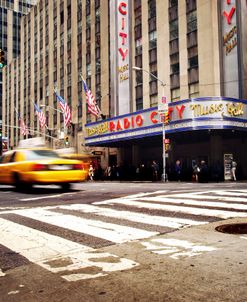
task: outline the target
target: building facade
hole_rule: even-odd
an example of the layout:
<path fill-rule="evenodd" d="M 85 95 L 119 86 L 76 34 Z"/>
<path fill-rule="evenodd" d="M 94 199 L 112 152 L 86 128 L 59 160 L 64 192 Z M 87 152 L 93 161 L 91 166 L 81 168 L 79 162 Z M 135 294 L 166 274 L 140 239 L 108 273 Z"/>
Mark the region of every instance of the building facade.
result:
<path fill-rule="evenodd" d="M 21 22 L 21 54 L 5 68 L 3 79 L 4 83 L 4 104 L 3 125 L 19 125 L 13 108 L 17 108 L 33 135 L 43 135 L 33 108 L 32 100 L 45 110 L 49 132 L 53 138 L 49 143 L 56 148 L 63 147 L 65 134 L 69 136 L 70 145 L 76 147 L 78 153 L 88 149 L 98 152 L 103 167 L 108 165 L 137 166 L 142 163 L 149 167 L 154 159 L 162 165 L 164 152 L 166 159 L 166 171 L 172 180 L 174 163 L 178 158 L 182 164 L 185 179 L 191 179 L 192 163 L 205 160 L 210 168 L 210 174 L 213 179 L 214 167 L 220 166 L 222 178 L 229 179 L 229 159 L 234 158 L 238 163 L 239 177 L 247 178 L 247 163 L 244 155 L 247 145 L 246 129 L 247 124 L 246 107 L 247 93 L 246 89 L 247 63 L 246 49 L 247 43 L 246 26 L 244 20 L 246 13 L 246 1 L 226 0 L 152 0 L 100 1 L 81 0 L 73 1 L 69 0 L 39 1 L 39 2 Z M 81 75 L 85 78 L 103 114 L 98 118 L 92 117 L 87 111 L 86 98 L 82 85 Z M 72 126 L 67 130 L 63 124 L 63 116 L 59 113 L 54 88 L 60 93 L 69 104 L 72 110 Z M 17 127 L 2 127 L 9 138 L 12 146 L 16 146 L 22 135 Z M 164 130 L 161 120 L 161 110 L 168 105 L 170 116 L 170 121 Z"/>
<path fill-rule="evenodd" d="M 0 48 L 4 53 L 5 64 L 9 64 L 7 63 L 10 62 L 20 54 L 20 22 L 21 16 L 27 14 L 32 6 L 35 5 L 36 1 L 29 1 L 25 0 L 21 1 L 17 0 L 1 0 L 0 3 Z M 0 119 L 2 119 L 2 71 L 0 68 Z"/>

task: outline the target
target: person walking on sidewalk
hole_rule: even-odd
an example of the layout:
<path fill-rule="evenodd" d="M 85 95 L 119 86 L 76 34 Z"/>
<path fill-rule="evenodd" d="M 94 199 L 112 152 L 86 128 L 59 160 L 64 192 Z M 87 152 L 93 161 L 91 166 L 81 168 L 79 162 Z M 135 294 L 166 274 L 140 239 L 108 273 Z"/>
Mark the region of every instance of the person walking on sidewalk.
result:
<path fill-rule="evenodd" d="M 235 182 L 236 180 L 236 172 L 237 162 L 233 160 L 231 166 L 231 170 L 232 178 Z"/>

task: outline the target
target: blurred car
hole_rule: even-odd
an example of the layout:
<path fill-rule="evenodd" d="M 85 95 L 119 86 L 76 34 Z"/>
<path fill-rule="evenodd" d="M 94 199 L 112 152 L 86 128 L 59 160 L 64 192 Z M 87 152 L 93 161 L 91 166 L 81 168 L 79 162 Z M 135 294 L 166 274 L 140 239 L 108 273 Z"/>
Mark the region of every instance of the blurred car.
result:
<path fill-rule="evenodd" d="M 87 174 L 86 178 L 88 179 L 89 175 L 89 168 L 92 161 L 93 156 L 86 156 L 81 154 L 73 153 L 60 153 L 62 154 L 58 154 L 63 158 L 68 159 L 79 160 L 82 164 Z"/>
<path fill-rule="evenodd" d="M 3 184 L 14 185 L 19 190 L 30 187 L 34 184 L 40 184 L 44 185 L 53 184 L 60 185 L 65 190 L 69 190 L 71 183 L 81 182 L 87 180 L 87 172 L 84 168 L 81 161 L 61 158 L 55 151 L 45 148 L 28 148 L 26 149 L 17 149 L 6 152 L 0 159 L 0 183 Z"/>

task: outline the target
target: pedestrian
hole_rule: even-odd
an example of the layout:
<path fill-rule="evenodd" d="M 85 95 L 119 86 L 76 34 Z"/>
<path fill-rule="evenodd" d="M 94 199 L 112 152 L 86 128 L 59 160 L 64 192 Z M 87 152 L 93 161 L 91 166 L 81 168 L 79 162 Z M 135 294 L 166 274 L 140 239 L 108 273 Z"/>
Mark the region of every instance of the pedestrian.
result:
<path fill-rule="evenodd" d="M 198 174 L 200 171 L 200 169 L 196 161 L 193 161 L 192 164 L 192 181 L 198 182 Z"/>
<path fill-rule="evenodd" d="M 175 176 L 177 181 L 181 181 L 181 175 L 182 171 L 181 164 L 180 160 L 176 160 L 175 167 Z"/>
<path fill-rule="evenodd" d="M 236 180 L 236 172 L 237 162 L 233 160 L 231 166 L 231 172 L 232 178 L 235 182 Z"/>
<path fill-rule="evenodd" d="M 153 159 L 152 166 L 152 170 L 153 180 L 157 181 L 159 178 L 159 164 L 154 160 Z"/>
<path fill-rule="evenodd" d="M 91 181 L 94 180 L 94 169 L 92 165 L 90 165 L 89 170 L 89 178 Z"/>
<path fill-rule="evenodd" d="M 200 171 L 198 175 L 198 181 L 202 183 L 204 183 L 208 182 L 208 167 L 205 161 L 203 160 L 202 159 L 199 169 L 200 167 Z"/>

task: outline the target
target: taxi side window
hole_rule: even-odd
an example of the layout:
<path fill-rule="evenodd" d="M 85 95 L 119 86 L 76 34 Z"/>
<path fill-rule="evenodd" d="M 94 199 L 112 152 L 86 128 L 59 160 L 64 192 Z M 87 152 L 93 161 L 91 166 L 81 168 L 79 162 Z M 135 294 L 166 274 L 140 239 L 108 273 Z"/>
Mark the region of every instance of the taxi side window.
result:
<path fill-rule="evenodd" d="M 16 152 L 13 152 L 10 158 L 9 162 L 15 162 L 15 160 Z"/>
<path fill-rule="evenodd" d="M 6 163 L 13 162 L 14 156 L 15 156 L 15 152 L 11 152 L 11 153 L 4 154 L 2 157 L 2 162 L 0 163 Z"/>

